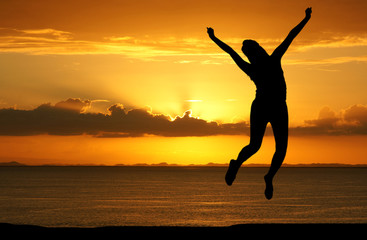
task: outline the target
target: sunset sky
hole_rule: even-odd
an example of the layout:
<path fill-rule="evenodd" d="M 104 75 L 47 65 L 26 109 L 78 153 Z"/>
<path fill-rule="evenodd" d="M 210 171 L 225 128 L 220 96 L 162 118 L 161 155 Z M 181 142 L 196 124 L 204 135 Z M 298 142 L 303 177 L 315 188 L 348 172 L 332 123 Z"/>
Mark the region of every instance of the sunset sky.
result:
<path fill-rule="evenodd" d="M 107 164 L 166 163 L 186 164 L 227 163 L 249 142 L 249 119 L 251 103 L 255 95 L 255 84 L 207 37 L 206 28 L 211 26 L 219 38 L 231 46 L 242 56 L 241 47 L 243 39 L 255 39 L 271 54 L 293 27 L 303 19 L 306 7 L 313 7 L 312 18 L 292 44 L 282 60 L 287 85 L 290 126 L 289 150 L 284 163 L 328 163 L 367 164 L 367 0 L 278 0 L 240 0 L 189 0 L 185 1 L 165 0 L 128 0 L 85 1 L 13 0 L 0 2 L 0 162 L 16 161 L 27 164 Z M 274 150 L 274 141 L 269 128 L 261 149 L 248 163 L 269 163 Z"/>

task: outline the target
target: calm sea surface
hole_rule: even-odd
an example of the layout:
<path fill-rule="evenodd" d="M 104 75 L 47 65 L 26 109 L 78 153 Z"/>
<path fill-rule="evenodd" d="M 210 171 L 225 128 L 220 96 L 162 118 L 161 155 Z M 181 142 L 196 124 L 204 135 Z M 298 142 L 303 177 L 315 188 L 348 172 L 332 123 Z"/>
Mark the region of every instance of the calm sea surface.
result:
<path fill-rule="evenodd" d="M 225 226 L 248 223 L 367 223 L 367 168 L 282 168 L 275 179 L 275 191 L 273 199 L 269 201 L 265 199 L 263 176 L 268 168 L 241 168 L 236 180 L 231 187 L 226 186 L 224 179 L 226 168 L 218 167 L 53 167 L 0 167 L 0 222 L 19 224 L 30 224 L 46 226 L 82 226 L 86 227 L 107 226 L 128 226 L 132 225 L 145 226 Z"/>

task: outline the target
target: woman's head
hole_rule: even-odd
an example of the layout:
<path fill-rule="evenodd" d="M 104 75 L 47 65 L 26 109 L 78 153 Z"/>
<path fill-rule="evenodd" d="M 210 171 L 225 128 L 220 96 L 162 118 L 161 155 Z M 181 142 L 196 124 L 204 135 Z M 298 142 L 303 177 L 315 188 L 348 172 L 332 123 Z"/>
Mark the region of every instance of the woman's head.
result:
<path fill-rule="evenodd" d="M 256 63 L 260 62 L 270 55 L 267 54 L 267 53 L 256 41 L 252 40 L 244 40 L 243 43 L 242 50 L 251 63 Z"/>

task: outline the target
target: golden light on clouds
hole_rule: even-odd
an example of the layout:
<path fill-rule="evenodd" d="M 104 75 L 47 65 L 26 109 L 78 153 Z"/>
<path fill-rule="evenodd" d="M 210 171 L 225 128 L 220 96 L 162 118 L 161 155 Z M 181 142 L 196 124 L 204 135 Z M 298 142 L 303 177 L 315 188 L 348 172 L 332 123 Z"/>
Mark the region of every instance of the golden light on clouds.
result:
<path fill-rule="evenodd" d="M 213 27 L 220 38 L 243 56 L 241 46 L 243 39 L 256 39 L 270 54 L 288 33 L 303 17 L 305 8 L 313 6 L 313 16 L 308 25 L 292 44 L 282 62 L 287 84 L 287 100 L 289 108 L 291 133 L 297 143 L 295 147 L 289 149 L 290 161 L 301 162 L 323 161 L 296 157 L 297 153 L 305 153 L 302 142 L 321 151 L 328 149 L 328 162 L 345 155 L 333 151 L 326 142 L 335 140 L 333 147 L 349 151 L 341 147 L 343 141 L 355 142 L 356 148 L 348 144 L 349 149 L 354 149 L 356 162 L 363 162 L 359 156 L 366 153 L 360 146 L 360 141 L 365 142 L 367 91 L 366 77 L 367 49 L 366 14 L 367 2 L 363 0 L 323 1 L 242 1 L 236 0 L 190 1 L 72 1 L 21 1 L 0 1 L 0 106 L 1 138 L 4 144 L 15 151 L 0 156 L 0 161 L 8 159 L 26 159 L 26 152 L 30 150 L 32 159 L 47 159 L 46 155 L 41 154 L 43 144 L 49 141 L 64 147 L 64 152 L 51 147 L 47 153 L 55 156 L 54 160 L 60 162 L 67 158 L 68 163 L 82 159 L 83 163 L 95 156 L 94 163 L 113 163 L 156 162 L 184 163 L 227 162 L 229 157 L 235 157 L 239 148 L 247 143 L 248 126 L 240 123 L 248 123 L 251 103 L 255 95 L 255 85 L 235 65 L 230 58 L 207 38 L 206 27 Z M 202 125 L 196 128 L 181 128 L 180 136 L 167 137 L 171 132 L 156 128 L 156 119 L 170 126 L 176 119 Z M 126 120 L 120 119 L 111 124 L 108 119 L 119 112 L 123 116 L 130 114 L 146 124 L 122 127 Z M 133 136 L 132 128 L 138 126 L 140 133 Z M 80 153 L 73 150 L 79 140 Z M 49 123 L 65 128 L 59 129 L 50 127 Z M 32 150 L 25 145 L 33 141 Z M 215 125 L 208 136 L 209 125 Z M 34 116 L 32 124 L 28 121 L 30 115 Z M 147 149 L 142 153 L 140 145 Z M 17 115 L 17 122 L 11 117 Z M 204 132 L 205 137 L 197 137 Z M 226 149 L 218 150 L 221 145 Z M 183 131 L 188 137 L 182 137 Z M 6 145 L 6 139 L 12 140 Z"/>
<path fill-rule="evenodd" d="M 104 37 L 102 41 L 94 41 L 83 39 L 75 39 L 73 33 L 54 29 L 14 29 L 0 28 L 0 52 L 22 53 L 41 55 L 121 55 L 128 58 L 146 61 L 166 61 L 164 57 L 175 57 L 181 59 L 176 61 L 176 63 L 188 63 L 199 62 L 202 64 L 226 64 L 231 63 L 226 54 L 218 52 L 217 48 L 205 38 L 178 38 L 174 37 L 158 38 L 153 38 L 146 36 L 139 38 L 130 36 L 114 37 Z M 302 52 L 320 49 L 334 49 L 338 52 L 338 48 L 357 48 L 365 50 L 367 47 L 367 35 L 363 36 L 348 36 L 332 36 L 326 39 L 296 42 L 290 51 L 293 52 Z M 359 56 L 340 57 L 318 60 L 299 59 L 293 60 L 286 60 L 284 64 L 335 64 L 351 62 L 353 61 L 366 62 L 366 58 L 365 51 L 361 51 Z M 283 39 L 258 39 L 257 41 L 267 49 L 273 50 Z M 224 38 L 225 42 L 240 49 L 243 38 Z"/>

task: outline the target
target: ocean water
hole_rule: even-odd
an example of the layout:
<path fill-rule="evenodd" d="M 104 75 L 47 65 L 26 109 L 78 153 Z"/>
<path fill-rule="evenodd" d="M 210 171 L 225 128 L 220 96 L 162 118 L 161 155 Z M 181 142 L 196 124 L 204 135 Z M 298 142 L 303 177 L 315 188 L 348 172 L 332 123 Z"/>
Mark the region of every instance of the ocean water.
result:
<path fill-rule="evenodd" d="M 367 223 L 367 168 L 281 168 L 274 181 L 274 196 L 272 200 L 265 199 L 263 178 L 268 168 L 242 167 L 234 184 L 229 188 L 223 180 L 227 168 L 219 167 L 0 167 L 0 223 L 27 224 L 46 226 L 69 226 L 87 227 L 110 226 L 226 226 L 249 223 Z"/>

